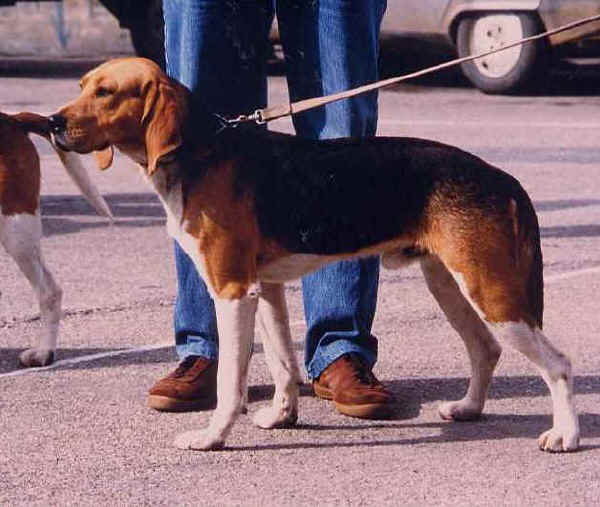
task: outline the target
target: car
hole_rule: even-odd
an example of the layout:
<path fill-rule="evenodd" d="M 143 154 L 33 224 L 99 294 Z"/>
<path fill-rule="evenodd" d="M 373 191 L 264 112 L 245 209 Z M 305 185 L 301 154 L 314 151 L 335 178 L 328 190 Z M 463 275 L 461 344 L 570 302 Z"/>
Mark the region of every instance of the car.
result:
<path fill-rule="evenodd" d="M 410 36 L 418 40 L 427 38 L 437 39 L 455 50 L 461 57 L 500 47 L 516 40 L 589 16 L 600 14 L 600 0 L 388 0 L 382 27 L 382 34 Z M 590 39 L 592 35 L 600 32 L 600 21 L 492 55 L 462 64 L 462 71 L 474 86 L 487 93 L 513 93 L 526 87 L 541 68 L 554 60 L 554 56 L 567 56 L 580 52 L 581 46 L 577 41 L 596 41 L 594 56 L 600 56 L 600 39 Z M 162 0 L 92 0 L 92 3 L 102 4 L 118 21 L 121 27 L 129 30 L 133 46 L 138 54 L 152 59 L 164 67 L 164 38 Z M 275 22 L 271 35 L 274 46 L 274 57 L 281 59 L 282 55 L 278 42 L 277 26 Z M 0 0 L 0 6 L 14 5 L 17 0 Z M 32 2 L 58 2 L 61 0 L 19 0 Z"/>
<path fill-rule="evenodd" d="M 437 38 L 454 47 L 460 58 L 504 46 L 513 41 L 555 28 L 578 19 L 600 14 L 600 2 L 596 0 L 389 0 L 382 27 L 382 33 L 401 34 L 424 38 Z M 584 26 L 462 64 L 462 71 L 473 85 L 484 92 L 492 94 L 510 93 L 523 89 L 531 80 L 539 68 L 551 61 L 550 56 L 557 54 L 564 56 L 579 48 L 572 43 L 600 32 L 600 22 L 594 22 Z"/>

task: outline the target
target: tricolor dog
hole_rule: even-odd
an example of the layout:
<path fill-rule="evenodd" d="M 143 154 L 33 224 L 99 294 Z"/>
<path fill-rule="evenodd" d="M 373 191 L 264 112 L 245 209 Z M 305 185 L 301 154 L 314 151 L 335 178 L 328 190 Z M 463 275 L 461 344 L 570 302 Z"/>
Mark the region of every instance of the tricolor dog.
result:
<path fill-rule="evenodd" d="M 491 377 L 504 341 L 526 355 L 540 370 L 551 391 L 554 413 L 553 427 L 539 437 L 539 447 L 552 452 L 576 450 L 579 439 L 578 419 L 573 403 L 572 373 L 569 360 L 552 346 L 542 331 L 543 296 L 542 257 L 537 219 L 528 195 L 514 178 L 473 155 L 447 145 L 415 138 L 379 138 L 314 141 L 269 131 L 255 126 L 220 130 L 219 119 L 191 100 L 190 93 L 147 60 L 137 58 L 112 60 L 87 73 L 81 81 L 81 95 L 50 118 L 56 142 L 65 149 L 82 153 L 103 150 L 102 166 L 109 166 L 114 146 L 135 160 L 166 208 L 168 229 L 194 261 L 215 299 L 220 345 L 217 384 L 218 404 L 205 431 L 189 431 L 176 437 L 175 445 L 184 449 L 214 449 L 222 446 L 245 402 L 248 362 L 256 315 L 265 332 L 264 347 L 276 388 L 272 405 L 257 412 L 253 419 L 259 427 L 272 428 L 296 422 L 299 374 L 292 348 L 282 284 L 336 260 L 381 254 L 383 266 L 394 270 L 415 259 L 420 262 L 428 287 L 465 343 L 472 366 L 472 376 L 465 398 L 441 405 L 440 414 L 445 419 L 462 420 L 477 418 L 483 409 Z"/>
<path fill-rule="evenodd" d="M 10 115 L 0 113 L 0 242 L 8 254 L 12 256 L 27 279 L 38 297 L 42 325 L 42 332 L 37 346 L 21 353 L 19 360 L 23 366 L 46 366 L 54 361 L 61 310 L 62 291 L 43 261 L 40 246 L 42 231 L 40 212 L 40 160 L 34 145 L 27 134 L 31 132 L 50 139 L 50 131 L 47 118 L 30 113 Z M 85 197 L 99 213 L 110 218 L 111 214 L 106 203 L 90 180 L 77 155 L 57 149 L 57 153 L 66 169 Z"/>

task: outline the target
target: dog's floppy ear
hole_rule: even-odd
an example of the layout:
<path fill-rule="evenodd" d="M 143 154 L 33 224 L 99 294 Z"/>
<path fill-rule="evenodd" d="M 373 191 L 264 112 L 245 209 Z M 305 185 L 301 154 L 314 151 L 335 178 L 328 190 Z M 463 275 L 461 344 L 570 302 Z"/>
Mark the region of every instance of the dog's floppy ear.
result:
<path fill-rule="evenodd" d="M 181 91 L 177 87 L 175 83 L 161 82 L 151 85 L 151 89 L 147 93 L 142 123 L 145 127 L 145 137 L 148 175 L 152 175 L 156 169 L 161 159 L 178 149 L 182 143 L 182 126 L 185 118 L 184 103 Z"/>
<path fill-rule="evenodd" d="M 93 155 L 100 170 L 104 170 L 108 168 L 112 165 L 114 154 L 114 150 L 112 146 L 108 146 L 108 147 L 102 150 L 96 151 L 93 152 Z"/>

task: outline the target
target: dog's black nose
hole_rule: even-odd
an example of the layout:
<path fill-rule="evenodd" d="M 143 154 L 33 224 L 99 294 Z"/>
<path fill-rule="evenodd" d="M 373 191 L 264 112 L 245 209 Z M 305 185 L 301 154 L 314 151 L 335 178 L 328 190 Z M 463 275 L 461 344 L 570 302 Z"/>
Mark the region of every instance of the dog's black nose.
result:
<path fill-rule="evenodd" d="M 48 117 L 50 129 L 54 133 L 58 133 L 63 132 L 66 128 L 66 121 L 64 117 L 60 115 L 56 114 Z"/>

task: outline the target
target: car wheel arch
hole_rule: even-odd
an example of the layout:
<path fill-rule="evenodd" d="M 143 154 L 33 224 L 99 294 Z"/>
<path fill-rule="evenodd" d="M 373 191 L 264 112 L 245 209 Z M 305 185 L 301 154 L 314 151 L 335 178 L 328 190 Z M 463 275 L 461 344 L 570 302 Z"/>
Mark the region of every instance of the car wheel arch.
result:
<path fill-rule="evenodd" d="M 534 15 L 541 28 L 545 27 L 543 21 L 536 10 L 539 2 L 533 2 L 534 6 L 527 6 L 528 2 L 523 2 L 524 5 L 518 8 L 508 8 L 504 6 L 498 7 L 497 1 L 493 4 L 486 2 L 480 2 L 457 10 L 449 17 L 445 23 L 448 37 L 451 42 L 456 45 L 457 39 L 458 27 L 463 19 L 480 16 L 484 14 L 497 13 L 497 14 L 506 13 L 521 13 Z"/>

